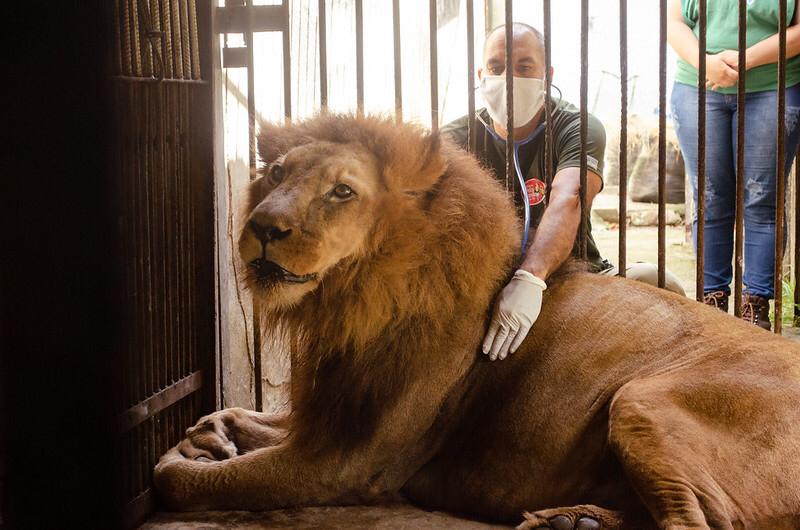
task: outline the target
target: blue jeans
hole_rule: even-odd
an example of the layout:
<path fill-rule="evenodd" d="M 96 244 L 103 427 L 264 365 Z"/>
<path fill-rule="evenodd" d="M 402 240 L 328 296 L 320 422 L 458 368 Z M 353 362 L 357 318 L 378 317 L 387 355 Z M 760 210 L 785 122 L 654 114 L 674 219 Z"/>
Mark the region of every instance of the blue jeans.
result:
<path fill-rule="evenodd" d="M 772 299 L 774 286 L 775 223 L 776 211 L 777 91 L 747 93 L 744 138 L 744 278 L 745 292 Z M 732 275 L 733 242 L 736 203 L 737 99 L 736 94 L 722 94 L 708 90 L 706 98 L 706 161 L 704 271 L 704 293 L 722 291 L 729 294 Z M 696 248 L 697 234 L 698 87 L 675 82 L 671 98 L 672 114 L 676 132 L 693 190 L 694 204 L 693 234 Z M 800 115 L 800 84 L 786 89 L 785 144 L 784 178 L 788 175 L 800 138 L 798 119 Z"/>

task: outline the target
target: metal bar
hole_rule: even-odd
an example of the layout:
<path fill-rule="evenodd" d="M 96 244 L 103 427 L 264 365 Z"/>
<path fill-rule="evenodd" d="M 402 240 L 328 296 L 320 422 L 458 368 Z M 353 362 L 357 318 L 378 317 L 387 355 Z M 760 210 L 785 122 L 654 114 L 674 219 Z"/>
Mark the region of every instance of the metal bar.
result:
<path fill-rule="evenodd" d="M 292 118 L 291 79 L 291 53 L 290 40 L 289 1 L 283 1 L 283 25 L 282 29 L 283 45 L 283 70 L 284 112 L 285 122 L 289 123 Z M 253 0 L 247 0 L 250 2 Z"/>
<path fill-rule="evenodd" d="M 776 132 L 777 136 L 776 187 L 775 242 L 774 271 L 774 308 L 773 329 L 775 334 L 782 334 L 782 284 L 783 280 L 782 265 L 784 252 L 785 192 L 785 154 L 786 76 L 786 50 L 787 12 L 787 0 L 779 0 L 779 44 L 778 87 L 777 122 Z"/>
<path fill-rule="evenodd" d="M 114 73 L 118 75 L 123 73 L 123 39 L 121 21 L 121 16 L 119 3 L 124 0 L 114 0 L 114 9 L 113 13 L 114 21 Z"/>
<path fill-rule="evenodd" d="M 475 74 L 474 25 L 474 4 L 473 0 L 466 0 L 466 8 L 467 62 L 467 84 L 468 106 L 467 137 L 467 149 L 474 153 L 476 149 L 476 128 L 475 105 Z"/>
<path fill-rule="evenodd" d="M 189 0 L 189 11 L 190 23 L 189 27 L 191 43 L 192 61 L 191 67 L 192 79 L 201 79 L 200 48 L 198 34 L 198 24 L 196 0 Z"/>
<path fill-rule="evenodd" d="M 659 125 L 658 148 L 658 286 L 662 288 L 665 286 L 666 270 L 665 257 L 666 237 L 666 154 L 666 39 L 667 27 L 666 22 L 667 4 L 666 0 L 660 0 L 659 62 L 660 71 L 659 80 Z"/>
<path fill-rule="evenodd" d="M 737 90 L 737 129 L 736 142 L 737 146 L 736 161 L 736 189 L 734 267 L 734 314 L 741 317 L 742 281 L 744 226 L 743 218 L 744 212 L 744 144 L 745 120 L 746 110 L 745 105 L 746 71 L 744 67 L 746 55 L 746 33 L 747 5 L 745 0 L 739 0 L 738 35 L 739 63 L 739 74 Z"/>
<path fill-rule="evenodd" d="M 159 266 L 158 270 L 160 290 L 158 298 L 159 320 L 161 331 L 158 335 L 160 346 L 170 365 L 170 383 L 180 379 L 178 367 L 178 353 L 175 342 L 175 334 L 173 316 L 177 309 L 175 305 L 175 282 L 177 274 L 174 258 L 174 238 L 175 212 L 174 194 L 175 180 L 180 171 L 181 136 L 177 124 L 179 109 L 176 103 L 177 90 L 173 87 L 168 90 L 170 105 L 168 116 L 171 141 L 172 165 L 169 171 L 159 175 L 156 180 L 158 193 L 155 208 L 158 216 L 154 227 L 157 238 L 155 259 Z"/>
<path fill-rule="evenodd" d="M 513 159 L 514 154 L 513 99 L 513 59 L 512 55 L 513 45 L 513 0 L 506 0 L 505 3 L 505 66 L 506 86 L 507 108 L 507 119 L 506 128 L 507 132 L 506 143 L 506 158 L 505 181 L 506 191 L 514 191 L 512 196 L 516 199 L 516 190 Z"/>
<path fill-rule="evenodd" d="M 181 42 L 182 58 L 184 78 L 193 79 L 192 71 L 191 46 L 189 24 L 188 1 L 184 0 L 180 4 L 179 14 L 180 18 L 180 28 Z"/>
<path fill-rule="evenodd" d="M 393 0 L 393 40 L 394 62 L 394 81 L 395 103 L 395 120 L 398 124 L 402 122 L 402 79 L 401 56 L 400 7 L 400 0 Z"/>
<path fill-rule="evenodd" d="M 698 75 L 698 140 L 697 197 L 696 258 L 696 299 L 702 303 L 704 297 L 704 276 L 705 200 L 706 154 L 706 64 L 705 60 L 707 51 L 707 0 L 699 0 L 698 5 L 699 30 Z"/>
<path fill-rule="evenodd" d="M 122 16 L 122 49 L 123 67 L 122 72 L 126 75 L 134 76 L 136 73 L 133 64 L 133 52 L 131 34 L 130 7 L 129 0 L 120 0 L 122 3 L 121 18 Z"/>
<path fill-rule="evenodd" d="M 586 259 L 588 244 L 588 217 L 587 192 L 586 194 L 588 169 L 587 160 L 588 122 L 588 113 L 587 109 L 588 99 L 588 0 L 581 0 L 581 47 L 580 52 L 581 56 L 580 85 L 580 138 L 581 142 L 580 153 L 580 192 L 581 214 L 579 232 L 579 250 L 581 259 Z"/>
<path fill-rule="evenodd" d="M 174 76 L 178 78 L 185 78 L 183 66 L 183 46 L 181 34 L 180 11 L 180 6 L 181 0 L 172 0 L 171 5 L 171 17 L 173 60 Z"/>
<path fill-rule="evenodd" d="M 140 38 L 140 23 L 138 10 L 139 6 L 137 0 L 129 0 L 130 6 L 131 25 L 133 42 L 133 59 L 134 63 L 133 67 L 134 75 L 141 76 L 144 74 L 143 67 L 143 49 L 142 42 Z"/>
<path fill-rule="evenodd" d="M 154 76 L 155 68 L 154 69 L 155 59 L 154 52 L 156 52 L 153 41 L 150 34 L 153 30 L 152 18 L 150 12 L 150 7 L 147 0 L 136 0 L 137 6 L 137 21 L 140 31 L 141 60 L 143 67 L 143 75 L 146 77 Z"/>
<path fill-rule="evenodd" d="M 133 156 L 133 160 L 128 159 L 124 162 L 131 167 L 131 175 L 134 179 L 135 197 L 135 209 L 131 212 L 138 229 L 136 241 L 137 274 L 140 280 L 139 285 L 138 313 L 139 325 L 137 331 L 141 334 L 137 337 L 141 354 L 137 356 L 135 351 L 130 367 L 134 373 L 129 398 L 131 404 L 135 402 L 142 394 L 145 384 L 142 379 L 146 377 L 139 363 L 146 364 L 148 359 L 152 360 L 154 356 L 152 336 L 152 314 L 149 310 L 152 302 L 152 277 L 150 273 L 150 236 L 148 228 L 149 218 L 147 173 L 143 173 L 138 170 L 138 157 L 136 151 L 137 144 L 134 139 L 138 136 L 135 118 L 138 114 L 138 109 L 136 105 L 136 93 L 134 86 L 126 87 L 126 98 L 128 105 L 127 116 L 133 127 L 134 134 L 129 135 L 130 140 L 126 147 L 126 153 Z"/>
<path fill-rule="evenodd" d="M 281 5 L 267 5 L 253 6 L 249 1 L 246 6 L 229 6 L 215 8 L 214 26 L 216 33 L 236 33 L 259 32 L 282 31 L 285 26 L 285 8 Z"/>
<path fill-rule="evenodd" d="M 430 64 L 430 87 L 431 109 L 431 128 L 434 132 L 438 130 L 439 123 L 438 70 L 438 33 L 437 10 L 437 0 L 429 0 L 429 42 Z"/>
<path fill-rule="evenodd" d="M 149 40 L 152 49 L 154 69 L 153 76 L 162 80 L 165 76 L 165 58 L 164 54 L 165 40 L 165 36 L 161 28 L 161 8 L 159 0 L 150 0 L 150 7 L 149 11 L 153 38 Z"/>
<path fill-rule="evenodd" d="M 144 274 L 147 286 L 147 302 L 144 308 L 148 322 L 143 340 L 148 353 L 145 358 L 150 357 L 159 369 L 158 374 L 163 377 L 157 380 L 154 372 L 151 379 L 143 381 L 136 398 L 143 398 L 158 389 L 161 382 L 167 378 L 166 356 L 159 340 L 163 335 L 157 312 L 161 299 L 161 276 L 158 272 L 159 257 L 157 253 L 159 249 L 157 223 L 157 192 L 156 188 L 158 179 L 169 172 L 172 150 L 168 120 L 169 108 L 165 100 L 165 88 L 158 91 L 159 108 L 157 109 L 162 119 L 163 164 L 160 169 L 152 174 L 145 173 L 141 178 L 142 194 L 142 201 L 140 205 L 143 221 L 144 243 L 142 251 L 144 260 Z M 137 85 L 131 85 L 132 94 L 137 92 Z M 139 112 L 141 108 L 137 106 L 135 112 Z"/>
<path fill-rule="evenodd" d="M 169 174 L 170 170 L 171 157 L 173 149 L 170 142 L 169 115 L 169 108 L 167 96 L 169 89 L 164 86 L 156 86 L 156 117 L 158 121 L 158 128 L 159 162 L 157 170 L 153 172 L 154 176 Z M 166 359 L 154 350 L 150 352 L 153 357 L 153 375 L 152 388 L 137 398 L 145 397 L 167 385 L 169 375 Z M 148 344 L 152 344 L 152 327 L 147 332 L 144 339 Z M 148 300 L 148 307 L 152 306 L 152 301 Z M 150 249 L 149 242 L 146 248 Z M 149 205 L 147 209 L 149 216 Z"/>
<path fill-rule="evenodd" d="M 618 253 L 618 275 L 626 277 L 627 259 L 627 153 L 628 134 L 627 125 L 628 101 L 628 88 L 627 84 L 628 72 L 628 53 L 627 0 L 620 0 L 619 4 L 620 20 L 620 96 L 621 100 L 620 125 L 619 162 L 619 230 Z"/>
<path fill-rule="evenodd" d="M 319 0 L 318 5 L 319 49 L 320 94 L 320 101 L 322 110 L 326 112 L 328 105 L 328 84 L 327 61 L 327 35 L 326 12 L 326 4 L 325 0 Z"/>
<path fill-rule="evenodd" d="M 364 70 L 363 47 L 364 43 L 363 38 L 363 4 L 362 0 L 356 0 L 355 5 L 356 31 L 356 66 L 357 84 L 356 88 L 357 96 L 357 111 L 358 115 L 364 115 Z"/>
<path fill-rule="evenodd" d="M 203 385 L 203 370 L 197 370 L 184 377 L 133 406 L 121 414 L 118 421 L 118 430 L 123 433 L 129 431 L 168 407 L 200 389 Z"/>
<path fill-rule="evenodd" d="M 793 302 L 794 300 L 794 312 L 793 310 L 794 320 L 793 325 L 796 325 L 797 321 L 800 316 L 800 215 L 800 177 L 800 146 L 795 155 L 795 171 L 794 190 L 795 194 L 794 219 L 795 228 L 794 239 L 794 267 L 793 271 L 794 285 Z"/>
<path fill-rule="evenodd" d="M 545 103 L 544 107 L 545 117 L 545 150 L 544 154 L 545 168 L 545 205 L 549 204 L 550 193 L 554 176 L 553 151 L 553 146 L 552 107 L 551 109 L 552 93 L 552 49 L 551 0 L 544 0 L 543 5 L 543 23 L 545 46 Z"/>
<path fill-rule="evenodd" d="M 254 36 L 252 31 L 246 31 L 245 36 L 248 50 L 247 61 L 247 75 L 248 95 L 247 93 L 249 156 L 249 178 L 252 182 L 257 178 L 256 169 L 257 160 L 256 145 L 256 120 L 254 74 Z M 254 393 L 255 407 L 258 412 L 262 410 L 263 397 L 261 383 L 262 361 L 260 343 L 260 328 L 258 316 L 258 304 L 254 297 L 252 305 L 253 311 L 253 336 L 254 350 L 253 357 L 255 382 Z M 252 0 L 246 0 L 246 7 L 252 7 Z M 286 43 L 284 39 L 284 56 L 285 54 Z M 284 58 L 284 71 L 286 68 L 286 62 Z M 284 92 L 287 88 L 285 82 Z"/>
<path fill-rule="evenodd" d="M 171 13 L 171 2 L 178 0 L 162 0 L 162 6 L 161 15 L 162 19 L 161 26 L 164 37 L 163 41 L 164 49 L 163 53 L 164 59 L 164 78 L 175 78 L 173 43 Z"/>
<path fill-rule="evenodd" d="M 165 382 L 170 385 L 181 377 L 178 371 L 178 361 L 174 345 L 171 315 L 173 308 L 173 295 L 174 291 L 173 280 L 175 273 L 171 254 L 173 225 L 171 201 L 174 185 L 174 177 L 180 170 L 180 150 L 182 141 L 177 124 L 179 109 L 177 89 L 173 88 L 166 89 L 169 103 L 167 115 L 171 148 L 171 163 L 168 171 L 158 177 L 156 181 L 158 188 L 157 202 L 155 206 L 158 217 L 155 226 L 157 252 L 155 258 L 160 267 L 159 274 L 159 283 L 160 289 L 158 297 L 161 311 L 159 322 L 161 327 L 159 337 L 162 354 L 167 358 L 169 366 L 169 379 Z"/>

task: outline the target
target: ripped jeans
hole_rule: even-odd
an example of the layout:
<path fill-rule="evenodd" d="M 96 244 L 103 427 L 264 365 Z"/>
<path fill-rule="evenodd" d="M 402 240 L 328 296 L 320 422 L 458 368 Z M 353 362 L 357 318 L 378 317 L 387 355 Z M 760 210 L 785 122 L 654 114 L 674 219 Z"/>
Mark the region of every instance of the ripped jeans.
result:
<path fill-rule="evenodd" d="M 775 244 L 777 121 L 777 91 L 747 93 L 746 98 L 744 162 L 744 291 L 751 294 L 773 298 Z M 704 293 L 720 291 L 730 294 L 734 241 L 737 132 L 737 94 L 722 94 L 708 90 L 706 98 L 706 174 L 705 197 Z M 693 235 L 696 249 L 697 229 L 698 87 L 675 82 L 671 98 L 672 114 L 676 132 L 693 190 L 694 206 Z M 786 89 L 785 147 L 784 176 L 788 175 L 800 138 L 798 119 L 800 112 L 800 84 Z"/>

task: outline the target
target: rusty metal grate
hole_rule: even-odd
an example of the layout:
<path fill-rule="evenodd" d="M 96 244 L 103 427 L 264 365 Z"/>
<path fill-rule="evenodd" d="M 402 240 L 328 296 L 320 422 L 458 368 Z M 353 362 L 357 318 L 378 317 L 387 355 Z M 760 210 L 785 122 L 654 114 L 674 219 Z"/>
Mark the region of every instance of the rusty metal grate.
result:
<path fill-rule="evenodd" d="M 196 0 L 114 0 L 114 63 L 116 76 L 148 79 L 197 80 L 201 79 L 200 50 L 198 39 L 198 21 Z"/>
<path fill-rule="evenodd" d="M 116 167 L 121 199 L 117 238 L 123 265 L 126 339 L 119 388 L 117 428 L 121 437 L 119 458 L 125 475 L 119 492 L 126 506 L 126 526 L 136 526 L 154 507 L 154 499 L 150 489 L 152 470 L 160 455 L 180 440 L 184 432 L 202 414 L 215 408 L 214 322 L 214 233 L 211 85 L 200 78 L 202 57 L 210 63 L 210 2 L 202 2 L 200 27 L 195 0 L 117 1 L 117 72 L 114 97 L 118 113 Z"/>

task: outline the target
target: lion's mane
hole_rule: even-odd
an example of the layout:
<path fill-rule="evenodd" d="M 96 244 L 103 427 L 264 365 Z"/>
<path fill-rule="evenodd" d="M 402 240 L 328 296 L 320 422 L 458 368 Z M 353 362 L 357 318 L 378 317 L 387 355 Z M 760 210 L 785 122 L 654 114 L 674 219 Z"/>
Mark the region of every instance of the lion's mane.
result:
<path fill-rule="evenodd" d="M 290 432 L 297 442 L 322 447 L 321 438 L 335 436 L 343 452 L 366 438 L 418 372 L 428 370 L 445 348 L 469 346 L 467 354 L 477 356 L 480 338 L 491 299 L 510 272 L 520 241 L 518 222 L 509 197 L 472 156 L 439 137 L 411 124 L 398 125 L 388 119 L 323 115 L 289 127 L 265 125 L 259 137 L 259 153 L 266 166 L 296 146 L 315 141 L 356 144 L 368 149 L 378 159 L 387 194 L 364 254 L 340 263 L 325 276 L 320 286 L 292 308 L 263 316 L 269 323 L 288 331 L 292 354 L 292 408 Z M 248 205 L 252 210 L 261 199 L 253 191 Z"/>

